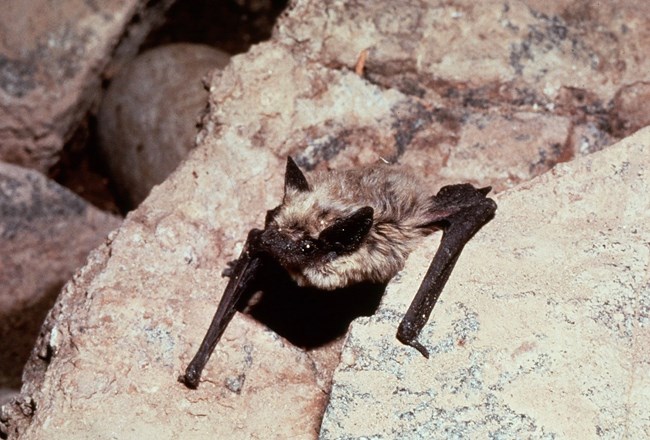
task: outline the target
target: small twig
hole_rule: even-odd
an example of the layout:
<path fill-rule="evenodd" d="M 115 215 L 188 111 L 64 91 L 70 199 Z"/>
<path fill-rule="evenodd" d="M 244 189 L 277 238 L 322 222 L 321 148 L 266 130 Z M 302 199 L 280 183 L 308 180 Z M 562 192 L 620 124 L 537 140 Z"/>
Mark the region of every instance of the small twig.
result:
<path fill-rule="evenodd" d="M 363 49 L 359 54 L 357 61 L 355 65 L 355 73 L 359 76 L 363 76 L 364 72 L 365 64 L 368 57 L 369 51 L 368 49 Z"/>

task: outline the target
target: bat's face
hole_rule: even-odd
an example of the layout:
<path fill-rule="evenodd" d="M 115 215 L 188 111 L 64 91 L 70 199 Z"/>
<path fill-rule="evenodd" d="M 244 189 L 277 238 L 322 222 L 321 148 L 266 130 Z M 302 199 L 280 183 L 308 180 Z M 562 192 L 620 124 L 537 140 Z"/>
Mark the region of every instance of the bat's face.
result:
<path fill-rule="evenodd" d="M 258 248 L 269 255 L 287 270 L 299 284 L 331 289 L 344 285 L 347 281 L 348 277 L 337 269 L 337 262 L 355 252 L 359 249 L 368 235 L 373 225 L 373 208 L 366 206 L 342 210 L 322 208 L 323 193 L 317 189 L 311 188 L 303 174 L 293 161 L 289 159 L 285 179 L 285 195 L 281 205 L 267 213 L 266 226 L 259 239 Z M 328 272 L 327 281 L 323 278 L 323 272 Z"/>
<path fill-rule="evenodd" d="M 373 222 L 373 210 L 370 206 L 360 208 L 350 214 L 337 217 L 319 232 L 314 233 L 311 221 L 306 220 L 301 222 L 294 219 L 282 210 L 286 207 L 282 205 L 275 210 L 270 211 L 266 227 L 261 236 L 261 248 L 270 255 L 291 273 L 298 273 L 309 267 L 322 266 L 357 250 L 369 232 Z M 285 211 L 291 211 L 290 206 Z M 322 222 L 315 220 L 319 225 Z"/>

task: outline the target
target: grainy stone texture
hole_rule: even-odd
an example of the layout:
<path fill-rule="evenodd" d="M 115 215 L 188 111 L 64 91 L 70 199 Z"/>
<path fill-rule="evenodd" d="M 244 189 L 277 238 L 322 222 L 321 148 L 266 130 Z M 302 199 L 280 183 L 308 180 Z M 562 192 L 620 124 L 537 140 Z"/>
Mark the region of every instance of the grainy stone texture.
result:
<path fill-rule="evenodd" d="M 38 334 L 41 325 L 62 286 L 71 276 L 74 270 L 83 264 L 89 251 L 101 243 L 108 233 L 119 226 L 121 219 L 100 211 L 69 191 L 34 171 L 5 163 L 0 164 L 0 388 L 19 390 L 20 384 L 20 374 Z"/>
<path fill-rule="evenodd" d="M 518 93 L 520 99 L 534 103 L 557 98 L 564 88 L 574 88 L 587 90 L 606 103 L 622 84 L 635 82 L 650 65 L 650 59 L 632 54 L 641 54 L 650 34 L 645 22 L 650 5 L 641 1 L 628 1 L 612 3 L 553 1 L 478 2 L 458 1 L 439 3 L 422 0 L 411 0 L 398 4 L 388 1 L 372 2 L 373 8 L 366 2 L 333 2 L 324 9 L 320 3 L 307 1 L 295 2 L 290 14 L 296 19 L 281 22 L 279 39 L 299 45 L 313 59 L 332 66 L 354 66 L 360 51 L 370 49 L 366 72 L 371 78 L 409 93 L 423 96 L 437 91 L 444 98 L 451 84 L 470 106 L 484 106 L 491 103 L 486 93 L 491 89 L 504 98 L 510 93 Z M 329 38 L 322 38 L 325 29 Z"/>
<path fill-rule="evenodd" d="M 214 74 L 211 89 L 212 112 L 206 123 L 218 128 L 222 137 L 236 139 L 246 145 L 271 149 L 281 157 L 291 153 L 305 170 L 311 170 L 374 163 L 381 159 L 408 164 L 417 169 L 430 184 L 431 193 L 444 184 L 461 181 L 493 186 L 500 190 L 545 171 L 559 161 L 567 160 L 574 154 L 565 150 L 573 131 L 570 118 L 543 113 L 521 112 L 470 112 L 431 107 L 416 97 L 408 96 L 395 89 L 383 89 L 346 70 L 332 70 L 316 64 L 306 64 L 301 55 L 282 45 L 263 44 L 252 48 L 246 57 L 233 57 L 230 68 Z"/>
<path fill-rule="evenodd" d="M 620 89 L 614 98 L 611 113 L 614 122 L 613 124 L 615 131 L 618 135 L 625 136 L 630 134 L 650 124 L 650 82 L 636 82 Z"/>
<path fill-rule="evenodd" d="M 647 347 L 650 331 L 650 234 L 645 226 L 650 220 L 650 129 L 646 129 L 608 149 L 558 167 L 551 172 L 498 196 L 498 215 L 466 247 L 420 339 L 432 354 L 429 360 L 397 342 L 394 333 L 430 261 L 436 243 L 432 240 L 411 256 L 404 273 L 390 284 L 377 315 L 353 322 L 337 371 L 320 435 L 321 439 L 399 438 L 404 439 L 493 438 L 647 438 L 650 434 L 650 357 Z"/>
<path fill-rule="evenodd" d="M 196 127 L 201 115 L 206 110 L 208 94 L 201 81 L 211 70 L 225 67 L 230 57 L 223 52 L 208 46 L 196 44 L 173 44 L 155 48 L 140 55 L 122 69 L 114 78 L 102 102 L 98 116 L 98 127 L 100 147 L 116 188 L 124 201 L 135 207 L 146 197 L 153 186 L 162 182 L 177 166 L 195 144 Z"/>
<path fill-rule="evenodd" d="M 110 241 L 91 254 L 88 264 L 66 285 L 44 325 L 43 334 L 24 373 L 23 397 L 2 411 L 9 437 L 25 439 L 55 438 L 76 439 L 84 438 L 105 439 L 116 435 L 124 439 L 149 438 L 266 438 L 271 425 L 278 438 L 315 438 L 326 395 L 316 384 L 316 370 L 307 355 L 249 319 L 239 315 L 228 329 L 207 370 L 200 388 L 192 392 L 176 381 L 196 349 L 206 329 L 226 280 L 219 275 L 227 260 L 235 258 L 236 245 L 245 235 L 245 226 L 239 219 L 243 212 L 255 213 L 250 220 L 262 221 L 258 206 L 272 203 L 259 188 L 264 187 L 268 169 L 282 164 L 268 152 L 220 151 L 223 161 L 214 160 L 215 150 L 203 148 L 189 159 L 187 173 L 176 173 L 175 178 L 153 192 L 140 208 L 128 216 L 121 228 L 110 236 Z M 281 178 L 272 181 L 276 201 L 281 191 Z"/>
<path fill-rule="evenodd" d="M 21 397 L 5 407 L 0 417 L 10 438 L 109 438 L 316 438 L 329 389 L 331 353 L 314 356 L 296 349 L 238 313 L 208 366 L 198 391 L 190 391 L 175 382 L 200 342 L 225 283 L 219 276 L 227 261 L 235 257 L 248 228 L 263 225 L 264 212 L 281 200 L 282 164 L 289 153 L 307 170 L 375 163 L 382 159 L 410 164 L 422 174 L 432 195 L 442 184 L 464 180 L 506 189 L 551 169 L 556 163 L 603 148 L 621 135 L 611 129 L 610 102 L 622 86 L 648 80 L 646 2 L 629 1 L 597 8 L 586 2 L 400 2 L 320 2 L 300 0 L 292 3 L 270 42 L 255 46 L 210 78 L 209 110 L 188 160 L 151 194 L 67 287 L 49 317 L 27 370 Z M 410 436 L 462 432 L 527 433 L 540 437 L 556 433 L 571 438 L 624 430 L 642 437 L 642 394 L 648 389 L 640 366 L 647 361 L 639 346 L 647 314 L 643 305 L 618 314 L 618 303 L 603 303 L 603 290 L 620 292 L 619 301 L 643 281 L 613 264 L 628 258 L 610 238 L 626 243 L 623 230 L 608 225 L 630 225 L 643 216 L 634 210 L 620 214 L 627 183 L 643 186 L 622 172 L 600 186 L 597 174 L 608 168 L 594 165 L 592 181 L 584 177 L 589 158 L 572 168 L 565 167 L 501 199 L 497 219 L 469 245 L 423 337 L 434 357 L 428 362 L 394 340 L 395 329 L 427 259 L 420 254 L 390 287 L 382 312 L 365 322 L 385 329 L 363 337 L 364 325 L 354 327 L 338 376 L 321 437 Z M 629 335 L 600 323 L 620 319 L 623 324 L 638 322 Z M 592 261 L 563 266 L 577 251 L 595 253 Z M 645 246 L 628 245 L 638 259 L 629 263 L 641 271 Z M 436 379 L 401 387 L 395 382 L 415 377 L 412 372 Z M 361 50 L 370 49 L 362 76 L 353 71 Z M 362 400 L 374 381 L 378 402 Z M 596 404 L 609 399 L 612 409 L 601 413 Z M 603 382 L 583 389 L 583 376 Z M 630 288 L 614 284 L 629 274 Z M 589 423 L 565 422 L 573 414 Z M 595 292 L 573 291 L 574 282 Z M 607 153 L 594 157 L 592 164 L 604 162 Z M 421 252 L 430 258 L 434 241 Z M 373 341 L 366 349 L 355 341 Z"/>
<path fill-rule="evenodd" d="M 165 11 L 174 0 L 151 2 L 140 0 L 90 2 L 79 0 L 66 0 L 57 2 L 55 8 L 48 0 L 10 0 L 3 2 L 0 18 L 0 160 L 18 164 L 45 172 L 56 162 L 63 147 L 100 98 L 102 75 L 110 76 L 109 63 L 116 65 L 134 56 L 140 44 L 152 28 L 162 20 Z"/>
<path fill-rule="evenodd" d="M 326 9 L 317 2 L 305 1 L 295 2 L 289 13 L 290 18 L 279 23 L 276 39 L 301 50 L 309 60 L 336 69 L 353 69 L 361 51 L 368 50 L 364 78 L 383 88 L 395 89 L 421 104 L 420 123 L 411 124 L 416 135 L 409 140 L 406 150 L 426 149 L 426 156 L 446 158 L 462 136 L 466 122 L 496 113 L 508 120 L 513 113 L 532 112 L 543 121 L 530 117 L 529 154 L 539 153 L 537 171 L 582 153 L 595 151 L 612 142 L 612 127 L 617 120 L 608 112 L 620 87 L 648 80 L 649 62 L 644 50 L 650 43 L 650 32 L 644 22 L 650 6 L 647 2 L 633 0 L 606 4 L 583 1 L 471 2 L 467 1 L 433 2 L 416 0 L 398 3 L 389 1 L 361 2 L 331 2 Z M 544 143 L 550 136 L 537 132 L 549 113 L 566 121 L 560 124 L 551 145 Z M 617 115 L 620 125 L 636 125 L 641 112 Z M 507 134 L 500 130 L 484 130 L 482 138 L 501 137 Z M 644 106 L 643 95 L 626 94 L 636 102 L 627 109 Z M 507 187 L 520 181 L 521 173 L 516 171 Z M 466 152 L 470 155 L 484 153 L 480 147 Z M 445 121 L 442 133 L 436 122 Z M 418 121 L 405 115 L 405 121 Z M 416 106 L 406 105 L 412 111 Z"/>

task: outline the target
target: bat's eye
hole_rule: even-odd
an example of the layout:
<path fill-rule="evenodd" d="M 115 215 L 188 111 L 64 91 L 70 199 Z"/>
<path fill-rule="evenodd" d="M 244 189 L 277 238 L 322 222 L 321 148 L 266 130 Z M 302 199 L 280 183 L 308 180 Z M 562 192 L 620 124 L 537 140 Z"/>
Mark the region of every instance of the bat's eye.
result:
<path fill-rule="evenodd" d="M 301 252 L 306 255 L 308 255 L 312 253 L 316 250 L 316 245 L 314 241 L 312 240 L 303 240 L 301 244 Z"/>

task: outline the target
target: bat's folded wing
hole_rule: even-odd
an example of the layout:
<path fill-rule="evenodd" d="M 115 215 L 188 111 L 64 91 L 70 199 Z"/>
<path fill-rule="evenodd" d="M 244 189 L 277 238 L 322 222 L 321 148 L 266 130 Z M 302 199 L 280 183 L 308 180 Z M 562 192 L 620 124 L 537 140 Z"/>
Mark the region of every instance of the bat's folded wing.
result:
<path fill-rule="evenodd" d="M 254 229 L 249 234 L 241 254 L 232 269 L 229 281 L 214 316 L 207 332 L 196 354 L 186 369 L 184 374 L 179 377 L 179 381 L 183 383 L 188 387 L 194 389 L 198 387 L 202 371 L 217 344 L 236 311 L 236 306 L 242 295 L 250 289 L 253 284 L 262 264 L 261 256 L 256 252 L 257 242 L 261 231 Z"/>

